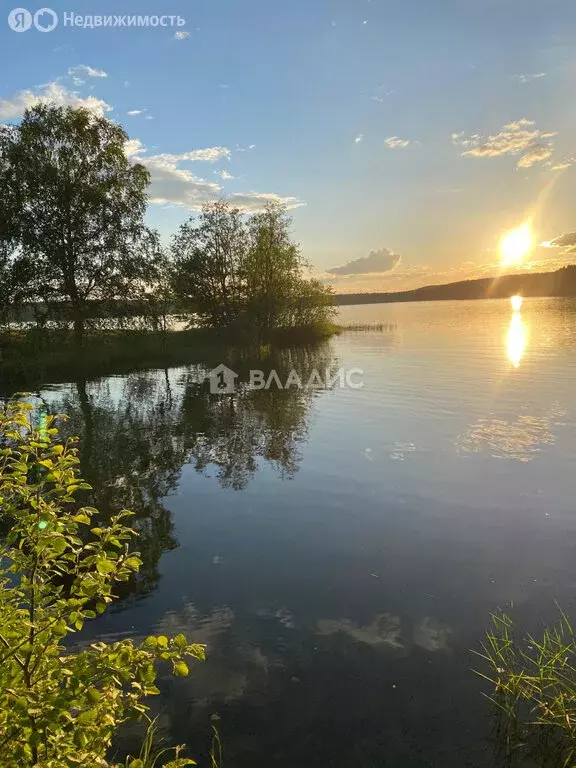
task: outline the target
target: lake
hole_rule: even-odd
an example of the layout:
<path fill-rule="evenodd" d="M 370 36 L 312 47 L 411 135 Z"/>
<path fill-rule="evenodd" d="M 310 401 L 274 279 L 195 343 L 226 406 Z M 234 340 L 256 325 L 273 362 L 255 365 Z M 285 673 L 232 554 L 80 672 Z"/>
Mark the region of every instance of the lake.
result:
<path fill-rule="evenodd" d="M 508 301 L 373 305 L 341 308 L 342 323 L 381 323 L 376 330 L 345 333 L 316 348 L 293 349 L 257 360 L 221 360 L 247 381 L 249 369 L 277 370 L 283 382 L 292 368 L 306 381 L 314 370 L 362 369 L 361 386 L 254 391 L 241 384 L 234 395 L 210 395 L 201 365 L 47 387 L 41 392 L 52 408 L 71 414 L 67 429 L 83 437 L 82 467 L 101 510 L 129 507 L 136 512 L 145 564 L 138 583 L 123 593 L 115 609 L 90 625 L 82 640 L 183 632 L 192 640 L 207 643 L 207 661 L 195 667 L 189 679 L 164 679 L 159 721 L 173 743 L 188 742 L 192 755 L 202 758 L 215 724 L 223 742 L 226 768 L 341 768 L 495 766 L 492 710 L 481 694 L 488 688 L 472 670 L 483 667 L 475 653 L 496 607 L 510 608 L 521 627 L 530 631 L 558 615 L 554 601 L 573 611 L 576 582 L 576 512 L 574 504 L 576 461 L 576 300 L 530 299 L 514 314 Z"/>

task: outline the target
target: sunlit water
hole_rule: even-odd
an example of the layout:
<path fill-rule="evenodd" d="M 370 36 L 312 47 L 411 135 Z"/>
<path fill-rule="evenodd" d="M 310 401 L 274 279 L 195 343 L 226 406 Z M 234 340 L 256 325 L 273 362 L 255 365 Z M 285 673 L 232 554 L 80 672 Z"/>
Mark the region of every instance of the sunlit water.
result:
<path fill-rule="evenodd" d="M 342 308 L 341 322 L 384 323 L 384 330 L 345 333 L 317 352 L 299 350 L 278 362 L 301 373 L 330 364 L 363 370 L 364 388 L 298 393 L 245 392 L 235 396 L 211 396 L 202 384 L 203 366 L 142 373 L 44 391 L 51 404 L 72 414 L 71 429 L 84 435 L 83 469 L 95 486 L 100 507 L 128 506 L 137 510 L 146 564 L 137 595 L 125 595 L 117 610 L 97 622 L 92 632 L 109 640 L 119 636 L 185 632 L 193 640 L 207 644 L 208 660 L 186 680 L 165 680 L 160 706 L 164 728 L 172 742 L 188 742 L 194 755 L 203 756 L 212 724 L 217 724 L 224 744 L 226 768 L 494 766 L 490 711 L 480 695 L 485 686 L 471 670 L 481 664 L 474 654 L 494 608 L 514 604 L 517 620 L 529 630 L 553 616 L 555 598 L 570 612 L 576 587 L 576 514 L 574 503 L 576 468 L 576 301 L 526 300 L 520 312 L 513 312 L 509 301 L 377 305 Z"/>

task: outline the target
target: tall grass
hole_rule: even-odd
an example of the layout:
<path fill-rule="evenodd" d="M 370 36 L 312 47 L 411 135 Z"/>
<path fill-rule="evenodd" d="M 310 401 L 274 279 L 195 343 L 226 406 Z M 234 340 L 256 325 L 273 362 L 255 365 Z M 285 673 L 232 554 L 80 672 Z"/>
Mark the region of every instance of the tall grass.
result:
<path fill-rule="evenodd" d="M 339 332 L 391 332 L 397 330 L 397 325 L 393 323 L 380 323 L 375 322 L 371 323 L 355 323 L 339 324 L 337 327 Z"/>
<path fill-rule="evenodd" d="M 173 747 L 164 747 L 160 746 L 162 738 L 159 734 L 158 718 L 151 719 L 149 718 L 149 722 L 144 739 L 138 757 L 129 756 L 125 762 L 125 768 L 157 768 L 168 760 L 173 761 L 181 761 L 181 766 L 190 765 L 196 765 L 196 762 L 189 758 L 187 759 L 183 758 L 182 753 L 185 747 L 181 746 Z"/>
<path fill-rule="evenodd" d="M 516 759 L 529 758 L 541 766 L 572 768 L 576 765 L 576 634 L 567 615 L 561 609 L 559 620 L 553 627 L 545 627 L 540 638 L 529 634 L 519 636 L 510 617 L 502 611 L 492 615 L 492 628 L 487 632 L 480 656 L 486 664 L 487 670 L 477 672 L 494 688 L 489 696 L 499 716 L 497 720 L 497 736 L 500 748 L 511 764 Z"/>
<path fill-rule="evenodd" d="M 168 760 L 182 766 L 198 764 L 190 758 L 185 758 L 182 754 L 185 747 L 181 746 L 173 747 L 162 747 L 162 739 L 157 717 L 149 720 L 145 736 L 138 757 L 130 756 L 125 761 L 125 768 L 159 768 Z M 209 756 L 210 760 L 209 768 L 223 768 L 223 751 L 218 729 L 213 725 L 213 734 Z"/>

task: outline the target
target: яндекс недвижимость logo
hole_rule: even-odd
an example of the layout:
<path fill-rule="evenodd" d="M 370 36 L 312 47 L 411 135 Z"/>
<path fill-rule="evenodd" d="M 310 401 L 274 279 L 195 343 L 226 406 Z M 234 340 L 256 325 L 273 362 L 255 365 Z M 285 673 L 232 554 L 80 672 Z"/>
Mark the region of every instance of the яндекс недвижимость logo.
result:
<path fill-rule="evenodd" d="M 62 13 L 60 18 L 55 11 L 47 7 L 43 7 L 34 13 L 25 8 L 14 8 L 8 15 L 8 25 L 14 32 L 26 32 L 34 26 L 38 32 L 50 32 L 56 28 L 61 20 L 63 28 L 94 30 L 114 28 L 157 28 L 180 27 L 185 26 L 186 20 L 178 14 L 96 14 L 79 14 L 73 11 L 66 11 Z M 183 39 L 190 34 L 180 30 L 176 35 L 176 39 Z"/>
<path fill-rule="evenodd" d="M 33 14 L 28 10 L 24 8 L 15 8 L 8 14 L 8 25 L 13 31 L 20 32 L 27 32 L 33 25 L 39 32 L 51 32 L 58 24 L 58 16 L 56 12 L 49 8 L 42 8 L 38 10 Z"/>

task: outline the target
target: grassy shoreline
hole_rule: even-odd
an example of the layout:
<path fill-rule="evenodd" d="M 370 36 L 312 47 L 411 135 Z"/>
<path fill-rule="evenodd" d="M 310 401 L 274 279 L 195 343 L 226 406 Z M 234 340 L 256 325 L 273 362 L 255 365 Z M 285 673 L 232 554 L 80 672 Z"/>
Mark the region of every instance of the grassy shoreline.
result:
<path fill-rule="evenodd" d="M 124 374 L 143 369 L 170 367 L 195 363 L 216 364 L 233 359 L 240 350 L 259 352 L 260 343 L 253 338 L 224 329 L 193 329 L 165 332 L 135 331 L 102 331 L 88 334 L 82 347 L 78 348 L 69 337 L 58 333 L 34 334 L 14 334 L 0 336 L 0 391 L 6 391 L 25 384 L 27 389 L 36 388 L 49 382 L 56 383 L 79 379 L 87 380 L 113 374 Z M 324 327 L 314 327 L 279 329 L 271 334 L 265 342 L 275 348 L 321 343 L 342 330 L 337 326 L 331 324 Z"/>

